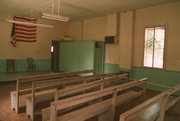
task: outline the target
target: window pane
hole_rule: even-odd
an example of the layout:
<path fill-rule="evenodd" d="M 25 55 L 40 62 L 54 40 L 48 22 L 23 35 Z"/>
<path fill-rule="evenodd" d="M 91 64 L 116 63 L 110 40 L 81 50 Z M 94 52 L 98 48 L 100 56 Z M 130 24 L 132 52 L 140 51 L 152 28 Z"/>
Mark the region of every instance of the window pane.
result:
<path fill-rule="evenodd" d="M 165 28 L 163 27 L 156 27 L 155 30 L 155 40 L 154 45 L 155 43 L 154 50 L 154 62 L 153 66 L 159 68 L 163 68 L 163 64 L 164 50 L 164 46 L 165 32 Z"/>
<path fill-rule="evenodd" d="M 144 56 L 144 66 L 151 67 L 152 67 L 153 55 L 153 44 L 154 32 L 154 28 L 146 28 L 145 31 L 145 41 Z"/>

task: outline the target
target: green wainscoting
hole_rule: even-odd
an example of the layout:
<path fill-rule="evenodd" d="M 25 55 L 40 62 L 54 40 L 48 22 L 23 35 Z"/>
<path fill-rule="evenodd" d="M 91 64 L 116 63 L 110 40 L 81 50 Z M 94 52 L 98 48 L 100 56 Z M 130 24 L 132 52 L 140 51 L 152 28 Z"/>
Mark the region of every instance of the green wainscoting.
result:
<path fill-rule="evenodd" d="M 34 59 L 34 63 L 36 64 L 36 71 L 50 71 L 51 69 L 51 60 L 49 59 Z M 25 59 L 17 59 L 16 61 L 15 59 L 15 63 L 14 72 L 26 72 L 27 70 L 27 60 Z M 6 60 L 0 60 L 0 73 L 5 73 L 6 71 Z"/>
<path fill-rule="evenodd" d="M 0 60 L 0 72 L 6 72 L 6 61 L 4 60 Z"/>
<path fill-rule="evenodd" d="M 129 72 L 131 78 L 139 79 L 142 78 L 148 78 L 148 81 L 152 82 L 166 85 L 173 86 L 177 84 L 180 84 L 180 71 L 176 71 L 164 70 L 148 68 L 140 67 L 134 67 L 131 69 L 127 69 L 119 68 L 119 65 L 117 64 L 104 63 L 104 73 L 109 73 L 122 71 Z M 37 70 L 35 71 L 39 72 L 44 71 L 49 71 L 50 73 L 51 67 L 51 60 L 49 59 L 34 59 L 34 63 L 36 64 Z M 15 72 L 27 72 L 27 63 L 26 59 L 17 59 L 19 60 L 15 60 Z M 0 72 L 1 74 L 6 73 L 6 60 L 0 60 Z M 163 91 L 166 89 L 164 88 L 152 86 L 148 86 L 148 88 L 154 90 L 159 91 Z M 68 59 L 70 66 L 72 62 L 72 57 L 71 59 L 70 58 Z M 80 65 L 84 63 L 78 60 L 76 61 L 79 61 L 79 65 Z M 87 66 L 86 70 L 91 68 Z M 88 64 L 92 65 L 94 65 L 89 62 Z M 180 95 L 180 93 L 176 93 L 179 95 Z M 83 57 L 78 57 L 81 58 Z M 74 66 L 73 68 L 75 68 Z M 91 56 L 92 58 L 92 55 Z"/>
<path fill-rule="evenodd" d="M 150 68 L 138 67 L 133 67 L 133 73 L 132 77 L 137 79 L 142 78 L 146 78 L 144 77 L 148 78 L 148 81 L 161 84 L 172 86 L 174 86 L 178 84 L 180 84 L 180 71 L 174 71 L 166 70 L 154 69 Z M 148 88 L 153 90 L 162 91 L 167 90 L 164 88 L 152 86 L 148 86 Z M 177 94 L 180 95 L 180 93 Z"/>
<path fill-rule="evenodd" d="M 37 71 L 50 71 L 51 69 L 51 59 L 35 59 L 35 62 L 37 66 Z"/>
<path fill-rule="evenodd" d="M 120 65 L 116 64 L 105 63 L 104 72 L 107 73 L 120 72 L 121 71 L 125 72 L 129 72 L 131 75 L 131 71 L 133 70 L 129 69 L 119 68 L 119 66 Z"/>
<path fill-rule="evenodd" d="M 120 70 L 119 66 L 120 65 L 116 64 L 105 63 L 104 68 L 104 73 L 108 73 L 119 72 Z"/>
<path fill-rule="evenodd" d="M 123 71 L 128 72 L 130 73 L 130 77 L 132 78 L 139 79 L 144 78 L 148 78 L 148 81 L 152 82 L 166 85 L 170 86 L 174 86 L 178 84 L 180 84 L 180 71 L 163 70 L 157 69 L 148 68 L 140 67 L 134 67 L 131 69 L 125 69 L 119 68 L 119 65 L 117 64 L 113 64 L 105 63 L 105 68 L 104 72 L 107 73 Z M 153 90 L 160 91 L 160 92 L 166 90 L 167 90 L 167 89 L 159 87 L 151 86 L 149 84 L 148 88 Z M 177 92 L 179 93 L 175 93 L 178 95 L 180 95 L 180 92 Z"/>

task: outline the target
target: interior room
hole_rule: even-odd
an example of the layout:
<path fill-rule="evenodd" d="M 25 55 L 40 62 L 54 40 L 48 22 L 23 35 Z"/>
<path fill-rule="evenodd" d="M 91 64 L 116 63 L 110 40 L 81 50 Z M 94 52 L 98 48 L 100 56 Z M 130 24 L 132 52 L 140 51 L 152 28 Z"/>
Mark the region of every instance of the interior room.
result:
<path fill-rule="evenodd" d="M 101 121 L 180 121 L 180 22 L 180 0 L 74 0 L 1 0 L 0 3 L 0 121 Z"/>

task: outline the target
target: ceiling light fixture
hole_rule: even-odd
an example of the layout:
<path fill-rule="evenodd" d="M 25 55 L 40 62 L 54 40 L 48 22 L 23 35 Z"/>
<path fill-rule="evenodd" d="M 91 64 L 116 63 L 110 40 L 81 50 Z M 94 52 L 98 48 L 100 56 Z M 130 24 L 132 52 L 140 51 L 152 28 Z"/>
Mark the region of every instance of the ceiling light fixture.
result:
<path fill-rule="evenodd" d="M 60 11 L 60 5 L 62 1 L 63 0 L 58 0 L 58 15 L 54 14 L 54 0 L 52 0 L 52 13 L 48 13 L 44 12 L 41 13 L 41 18 L 49 19 L 63 22 L 69 22 L 70 20 L 70 18 L 69 17 L 61 16 L 59 15 Z"/>
<path fill-rule="evenodd" d="M 42 12 L 41 14 L 41 18 L 49 19 L 59 21 L 65 22 L 69 22 L 70 18 L 69 20 L 69 17 L 62 16 L 54 14 L 53 14 Z"/>
<path fill-rule="evenodd" d="M 53 28 L 55 27 L 53 25 L 39 24 L 29 22 L 25 22 L 13 20 L 7 19 L 7 22 L 12 23 L 25 25 L 29 25 L 42 27 Z"/>

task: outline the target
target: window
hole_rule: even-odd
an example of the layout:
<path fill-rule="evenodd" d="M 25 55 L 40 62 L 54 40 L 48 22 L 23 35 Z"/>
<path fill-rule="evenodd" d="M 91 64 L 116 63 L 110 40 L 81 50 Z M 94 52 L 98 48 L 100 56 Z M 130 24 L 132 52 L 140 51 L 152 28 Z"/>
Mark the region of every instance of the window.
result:
<path fill-rule="evenodd" d="M 163 68 L 164 64 L 164 49 L 165 33 L 165 27 L 161 26 L 163 27 L 153 27 L 145 28 L 145 37 L 144 54 L 144 66 L 147 67 L 159 68 Z"/>

